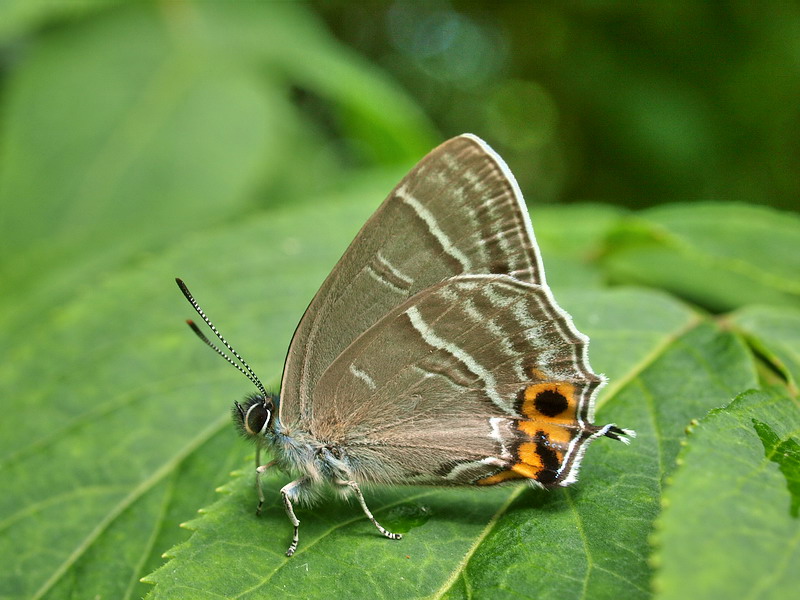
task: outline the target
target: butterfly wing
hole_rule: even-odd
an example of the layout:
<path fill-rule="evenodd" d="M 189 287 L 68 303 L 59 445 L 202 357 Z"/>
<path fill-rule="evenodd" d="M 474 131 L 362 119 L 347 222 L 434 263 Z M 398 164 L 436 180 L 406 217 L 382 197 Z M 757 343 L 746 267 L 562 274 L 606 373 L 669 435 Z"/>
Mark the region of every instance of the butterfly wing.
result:
<path fill-rule="evenodd" d="M 418 292 L 452 276 L 463 274 L 505 273 L 530 283 L 544 283 L 544 274 L 526 208 L 517 184 L 504 161 L 479 138 L 466 134 L 447 141 L 422 159 L 392 192 L 361 230 L 315 296 L 299 324 L 288 351 L 281 388 L 280 419 L 285 427 L 307 429 L 317 405 L 312 402 L 312 392 L 323 373 L 342 351 L 383 316 Z"/>
<path fill-rule="evenodd" d="M 343 448 L 358 480 L 387 483 L 464 484 L 489 485 L 523 477 L 547 485 L 566 485 L 574 480 L 586 443 L 609 429 L 592 426 L 594 395 L 604 379 L 592 372 L 587 359 L 588 339 L 575 329 L 569 316 L 555 304 L 548 288 L 502 274 L 456 276 L 424 290 L 391 311 L 351 344 L 328 368 L 313 391 L 314 413 L 310 431 L 317 440 Z"/>

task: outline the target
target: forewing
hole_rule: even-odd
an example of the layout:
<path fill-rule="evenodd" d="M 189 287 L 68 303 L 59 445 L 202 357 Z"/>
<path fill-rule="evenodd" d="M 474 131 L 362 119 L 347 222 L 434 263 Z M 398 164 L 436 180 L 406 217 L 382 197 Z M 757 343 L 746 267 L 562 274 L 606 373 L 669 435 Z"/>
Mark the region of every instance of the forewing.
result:
<path fill-rule="evenodd" d="M 575 329 L 568 314 L 556 305 L 547 287 L 524 282 L 506 275 L 470 275 L 451 278 L 421 292 L 393 310 L 350 345 L 328 368 L 314 390 L 314 412 L 310 431 L 317 440 L 343 448 L 360 480 L 389 483 L 492 484 L 523 477 L 547 485 L 571 481 L 586 442 L 600 430 L 591 424 L 594 396 L 603 379 L 592 371 L 587 360 L 588 339 Z"/>
<path fill-rule="evenodd" d="M 424 157 L 399 184 L 363 227 L 313 299 L 296 331 L 287 356 L 281 390 L 280 418 L 284 426 L 306 428 L 316 405 L 312 406 L 312 391 L 324 371 L 349 344 L 387 313 L 416 293 L 454 275 L 467 274 L 504 273 L 530 283 L 545 283 L 542 267 L 526 208 L 517 184 L 503 160 L 481 140 L 468 134 L 449 140 Z"/>

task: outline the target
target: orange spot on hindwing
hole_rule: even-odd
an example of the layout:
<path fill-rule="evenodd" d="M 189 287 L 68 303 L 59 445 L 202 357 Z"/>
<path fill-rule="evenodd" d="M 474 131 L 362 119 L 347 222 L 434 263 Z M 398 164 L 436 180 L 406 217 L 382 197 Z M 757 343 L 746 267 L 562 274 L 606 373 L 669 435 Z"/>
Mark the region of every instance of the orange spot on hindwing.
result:
<path fill-rule="evenodd" d="M 481 479 L 476 482 L 479 485 L 495 485 L 507 481 L 525 478 L 525 476 L 513 470 L 509 469 Z"/>
<path fill-rule="evenodd" d="M 534 420 L 538 419 L 546 422 L 552 420 L 575 420 L 577 404 L 575 396 L 575 385 L 568 383 L 556 383 L 548 382 L 530 385 L 524 389 L 523 400 L 520 411 L 524 416 Z"/>
<path fill-rule="evenodd" d="M 512 466 L 511 469 L 525 476 L 533 479 L 541 468 L 542 464 L 537 452 L 537 447 L 535 443 L 531 442 L 526 442 L 518 446 L 517 455 L 520 462 Z"/>
<path fill-rule="evenodd" d="M 567 448 L 571 440 L 580 433 L 577 418 L 577 404 L 576 389 L 573 384 L 565 382 L 545 382 L 528 385 L 520 393 L 518 410 L 523 418 L 517 422 L 516 427 L 520 440 L 513 452 L 515 461 L 508 469 L 476 481 L 480 485 L 492 485 L 516 479 L 529 478 L 546 485 L 554 483 L 558 477 Z"/>

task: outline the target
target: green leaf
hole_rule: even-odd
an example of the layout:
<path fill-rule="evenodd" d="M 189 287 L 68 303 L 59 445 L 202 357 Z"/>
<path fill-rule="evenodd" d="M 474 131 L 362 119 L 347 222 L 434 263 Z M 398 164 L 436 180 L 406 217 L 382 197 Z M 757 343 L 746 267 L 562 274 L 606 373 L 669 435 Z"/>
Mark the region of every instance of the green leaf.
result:
<path fill-rule="evenodd" d="M 754 346 L 762 357 L 788 382 L 794 395 L 797 395 L 800 381 L 800 311 L 786 307 L 752 306 L 741 309 L 729 317 L 730 323 L 746 336 L 750 344 Z"/>
<path fill-rule="evenodd" d="M 78 18 L 119 1 L 120 0 L 73 0 L 69 2 L 54 2 L 47 0 L 4 0 L 0 5 L 0 40 L 4 42 L 14 37 L 30 32 L 43 24 L 48 24 L 55 21 Z"/>
<path fill-rule="evenodd" d="M 113 547 L 122 557 L 136 556 L 125 572 L 122 591 L 154 567 L 152 553 L 162 554 L 176 539 L 168 535 L 159 547 L 154 546 L 171 523 L 188 519 L 229 470 L 228 449 L 215 459 L 206 448 L 223 427 L 231 444 L 236 438 L 229 426 L 228 407 L 248 389 L 231 368 L 198 345 L 182 320 L 192 312 L 173 283 L 175 274 L 185 276 L 212 315 L 229 315 L 217 320 L 264 376 L 277 377 L 294 327 L 321 280 L 392 183 L 349 189 L 347 204 L 340 198 L 322 198 L 324 208 L 301 204 L 216 233 L 187 238 L 173 249 L 126 266 L 97 286 L 80 286 L 58 298 L 59 309 L 42 316 L 34 327 L 9 335 L 10 350 L 0 365 L 0 388 L 6 401 L 0 426 L 0 487 L 0 555 L 6 563 L 0 574 L 0 597 L 61 597 L 70 589 L 93 587 L 83 576 L 87 571 L 98 577 L 97 590 L 117 585 L 115 571 L 104 569 L 104 548 Z M 180 474 L 196 456 L 208 458 L 203 475 L 182 486 Z M 266 252 L 242 253 L 242 240 L 267 240 Z M 184 508 L 181 516 L 164 520 L 172 503 Z M 228 292 L 233 281 L 238 283 L 236 294 Z M 248 451 L 238 443 L 239 458 Z M 223 248 L 228 258 L 219 261 Z M 295 231 L 308 232 L 299 239 Z"/>
<path fill-rule="evenodd" d="M 387 84 L 385 77 L 339 46 L 301 3 L 170 3 L 169 7 L 149 4 L 128 6 L 37 35 L 5 81 L 0 139 L 0 245 L 0 327 L 10 335 L 0 341 L 4 352 L 6 341 L 48 322 L 42 315 L 60 306 L 53 300 L 70 298 L 76 286 L 89 285 L 124 263 L 137 260 L 190 232 L 248 214 L 258 197 L 270 198 L 268 203 L 310 201 L 358 175 L 340 165 L 327 141 L 289 97 L 297 86 L 330 102 L 331 109 L 359 115 L 385 134 L 379 145 L 343 124 L 341 134 L 364 147 L 365 153 L 407 164 L 432 147 L 430 125 L 398 87 Z M 387 112 L 361 110 L 370 98 L 378 98 Z M 316 68 L 321 62 L 326 68 L 315 77 L 305 72 Z M 304 44 L 284 42 L 302 37 Z"/>
<path fill-rule="evenodd" d="M 675 204 L 643 211 L 630 219 L 611 236 L 604 264 L 611 278 L 618 282 L 643 284 L 667 290 L 714 310 L 731 310 L 750 303 L 766 303 L 798 306 L 800 302 L 800 253 L 792 250 L 800 246 L 800 216 L 764 207 L 727 204 Z"/>
<path fill-rule="evenodd" d="M 203 24 L 220 32 L 220 37 L 213 41 L 219 52 L 259 59 L 272 66 L 284 76 L 296 80 L 298 85 L 335 102 L 339 123 L 348 134 L 358 140 L 360 150 L 381 164 L 407 164 L 428 152 L 439 138 L 429 119 L 400 87 L 367 61 L 334 41 L 321 24 L 305 10 L 296 8 L 298 3 L 266 3 L 244 2 L 229 4 L 212 2 L 199 4 L 197 10 Z"/>
<path fill-rule="evenodd" d="M 793 596 L 800 585 L 800 573 L 796 568 L 800 558 L 800 520 L 797 513 L 800 499 L 800 410 L 796 402 L 781 389 L 745 392 L 727 407 L 713 411 L 694 428 L 679 456 L 680 465 L 665 496 L 665 508 L 658 522 L 656 563 L 659 567 L 655 583 L 659 599 L 686 598 L 688 589 L 692 598 L 784 598 Z"/>
<path fill-rule="evenodd" d="M 103 248 L 120 235 L 139 238 L 190 229 L 228 212 L 232 203 L 240 205 L 261 176 L 263 162 L 278 158 L 278 150 L 271 142 L 280 132 L 287 132 L 288 106 L 275 90 L 260 86 L 252 73 L 197 51 L 192 30 L 165 27 L 154 8 L 141 5 L 97 17 L 42 37 L 12 78 L 6 99 L 3 153 L 5 157 L 0 174 L 0 203 L 3 207 L 2 246 L 5 253 L 18 252 L 46 238 L 49 246 L 62 239 Z"/>
<path fill-rule="evenodd" d="M 756 381 L 752 363 L 740 341 L 706 323 L 680 333 L 664 337 L 645 356 L 644 360 L 622 376 L 600 403 L 599 420 L 636 428 L 638 436 L 629 447 L 601 443 L 590 449 L 581 471 L 581 481 L 574 487 L 545 494 L 528 491 L 521 495 L 499 527 L 484 539 L 458 575 L 447 597 L 538 598 L 588 597 L 593 598 L 645 598 L 650 596 L 649 537 L 659 510 L 664 478 L 672 471 L 686 423 L 728 400 L 736 391 Z M 629 327 L 637 327 L 640 319 L 647 322 L 646 313 L 662 314 L 650 298 L 641 297 L 636 303 L 615 303 L 621 317 L 627 311 Z M 616 355 L 622 353 L 632 332 L 624 326 L 616 339 Z M 593 357 L 619 360 L 614 353 L 593 353 Z M 639 305 L 641 316 L 631 308 Z M 592 341 L 604 339 L 601 332 Z"/>
<path fill-rule="evenodd" d="M 196 343 L 181 321 L 189 309 L 171 282 L 175 274 L 183 276 L 221 328 L 265 378 L 277 378 L 291 333 L 310 298 L 341 252 L 395 180 L 394 175 L 379 184 L 372 181 L 315 204 L 297 204 L 202 235 L 186 237 L 170 249 L 126 266 L 97 286 L 77 288 L 59 299 L 60 308 L 9 340 L 13 352 L 0 367 L 4 397 L 14 397 L 0 422 L 0 484 L 7 492 L 0 500 L 0 555 L 7 567 L 0 576 L 0 595 L 11 597 L 139 596 L 144 589 L 135 582 L 160 563 L 158 556 L 181 538 L 174 524 L 191 518 L 233 463 L 246 470 L 227 486 L 228 493 L 191 525 L 195 536 L 175 551 L 175 558 L 151 577 L 156 597 L 200 597 L 218 588 L 223 595 L 238 594 L 261 581 L 259 589 L 287 589 L 303 576 L 302 594 L 324 594 L 335 588 L 399 594 L 384 573 L 401 571 L 407 589 L 457 597 L 462 589 L 531 593 L 553 579 L 552 569 L 574 555 L 578 580 L 602 597 L 621 583 L 638 597 L 648 586 L 647 536 L 658 505 L 661 478 L 669 470 L 685 423 L 756 383 L 751 358 L 743 344 L 664 294 L 639 290 L 579 291 L 567 286 L 557 297 L 592 338 L 592 365 L 612 378 L 599 407 L 599 419 L 638 429 L 641 436 L 629 448 L 603 439 L 590 449 L 577 487 L 548 493 L 512 487 L 488 492 L 399 488 L 367 492 L 370 505 L 387 526 L 409 531 L 398 544 L 379 537 L 355 506 L 331 499 L 313 510 L 301 509 L 303 544 L 295 558 L 282 557 L 291 531 L 275 495 L 282 478 L 269 479 L 270 503 L 261 518 L 255 518 L 252 462 L 241 462 L 248 451 L 228 426 L 227 407 L 248 388 L 228 366 Z M 555 589 L 578 590 L 567 574 Z M 107 568 L 110 547 L 120 559 L 114 570 Z M 618 558 L 620 542 L 637 558 Z M 605 535 L 605 528 L 619 532 L 624 541 Z M 610 569 L 612 580 L 597 578 Z"/>
<path fill-rule="evenodd" d="M 790 437 L 782 441 L 772 428 L 766 423 L 753 419 L 753 425 L 763 444 L 765 455 L 768 459 L 777 464 L 786 481 L 786 486 L 790 496 L 790 515 L 796 520 L 800 514 L 800 446 L 796 439 Z"/>
<path fill-rule="evenodd" d="M 260 519 L 253 514 L 255 496 L 252 471 L 235 479 L 225 490 L 227 494 L 190 525 L 195 536 L 169 553 L 174 559 L 146 580 L 157 583 L 152 598 L 189 598 L 200 589 L 207 595 L 258 597 L 297 590 L 308 598 L 329 596 L 332 589 L 358 596 L 459 597 L 464 589 L 498 598 L 511 594 L 540 597 L 543 593 L 577 595 L 585 582 L 593 597 L 611 596 L 621 585 L 634 596 L 646 595 L 650 572 L 646 562 L 649 525 L 657 513 L 661 479 L 672 465 L 682 430 L 690 419 L 726 402 L 740 387 L 754 384 L 755 376 L 745 347 L 732 336 L 709 325 L 699 325 L 696 315 L 660 294 L 621 290 L 565 297 L 579 324 L 584 323 L 599 346 L 597 365 L 620 381 L 605 397 L 600 418 L 638 427 L 641 434 L 632 447 L 602 441 L 590 449 L 580 482 L 574 490 L 546 492 L 520 487 L 486 491 L 398 488 L 370 491 L 368 502 L 383 525 L 409 531 L 401 542 L 393 543 L 376 534 L 357 506 L 329 498 L 313 509 L 301 509 L 301 546 L 290 560 L 283 556 L 291 531 L 276 490 L 290 479 L 277 475 L 268 479 L 268 505 Z M 660 404 L 685 390 L 692 390 L 691 402 Z M 693 374 L 675 385 L 675 371 Z M 617 532 L 612 540 L 604 531 Z M 622 556 L 620 543 L 629 550 Z"/>
<path fill-rule="evenodd" d="M 535 207 L 532 216 L 533 225 L 538 242 L 541 247 L 544 261 L 547 266 L 547 281 L 555 289 L 577 288 L 582 290 L 589 286 L 604 286 L 605 276 L 600 267 L 598 260 L 605 246 L 605 239 L 627 213 L 622 209 L 608 205 L 590 204 L 580 204 L 554 207 L 550 206 Z"/>

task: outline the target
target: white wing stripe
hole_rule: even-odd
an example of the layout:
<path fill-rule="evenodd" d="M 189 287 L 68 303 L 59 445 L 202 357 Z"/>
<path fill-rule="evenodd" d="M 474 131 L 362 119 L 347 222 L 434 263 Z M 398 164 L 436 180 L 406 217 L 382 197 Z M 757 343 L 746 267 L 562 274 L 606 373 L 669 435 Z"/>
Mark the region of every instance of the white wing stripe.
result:
<path fill-rule="evenodd" d="M 401 187 L 396 190 L 395 195 L 404 203 L 412 208 L 427 226 L 429 230 L 439 243 L 444 251 L 451 256 L 462 265 L 464 271 L 469 272 L 472 267 L 470 259 L 460 250 L 455 246 L 445 233 L 438 225 L 435 216 L 420 202 L 409 194 L 405 187 Z"/>
<path fill-rule="evenodd" d="M 414 281 L 413 279 L 405 275 L 401 272 L 384 257 L 379 250 L 376 255 L 378 261 L 390 271 L 394 276 L 408 284 L 408 287 L 412 285 Z"/>
<path fill-rule="evenodd" d="M 375 390 L 377 386 L 374 380 L 364 371 L 355 366 L 355 364 L 351 364 L 349 368 L 350 373 L 356 377 L 364 381 L 371 390 Z"/>
<path fill-rule="evenodd" d="M 475 358 L 456 345 L 441 338 L 425 323 L 417 307 L 413 306 L 404 312 L 408 315 L 414 329 L 418 331 L 426 343 L 435 348 L 443 350 L 451 355 L 463 364 L 483 382 L 486 393 L 493 403 L 506 413 L 512 415 L 516 414 L 512 406 L 499 395 L 496 389 L 496 381 L 492 373 L 477 362 Z"/>

